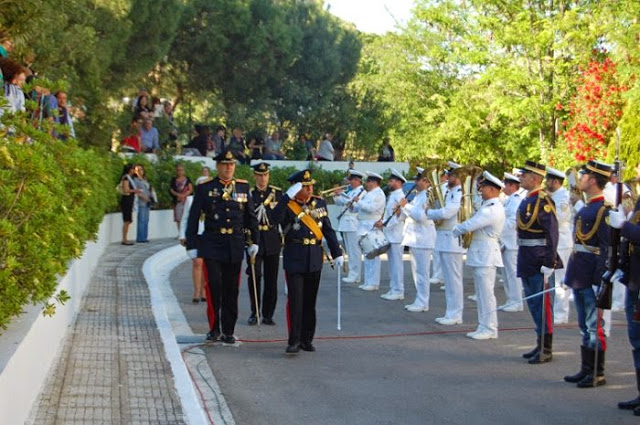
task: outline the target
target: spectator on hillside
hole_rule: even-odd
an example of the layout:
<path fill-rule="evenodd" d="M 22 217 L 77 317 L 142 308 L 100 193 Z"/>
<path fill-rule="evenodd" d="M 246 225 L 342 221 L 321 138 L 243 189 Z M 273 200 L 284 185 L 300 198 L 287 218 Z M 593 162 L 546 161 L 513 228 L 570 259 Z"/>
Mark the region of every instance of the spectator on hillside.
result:
<path fill-rule="evenodd" d="M 209 126 L 198 124 L 197 123 L 194 127 L 196 134 L 195 138 L 192 138 L 189 144 L 184 147 L 187 149 L 193 149 L 197 150 L 200 156 L 206 156 L 208 148 L 210 137 L 210 130 Z M 187 152 L 184 153 L 187 154 Z"/>
<path fill-rule="evenodd" d="M 249 164 L 251 159 L 247 156 L 245 142 L 242 129 L 238 127 L 235 127 L 232 132 L 232 136 L 229 141 L 228 150 L 232 152 L 238 161 L 242 164 Z"/>
<path fill-rule="evenodd" d="M 390 144 L 390 138 L 386 136 L 383 140 L 383 144 L 379 152 L 378 161 L 381 162 L 394 162 L 395 160 L 394 148 Z"/>
<path fill-rule="evenodd" d="M 223 125 L 219 125 L 216 129 L 216 134 L 213 135 L 213 139 L 214 143 L 213 146 L 213 150 L 216 155 L 224 150 L 226 146 L 226 137 L 225 139 L 226 127 Z"/>
<path fill-rule="evenodd" d="M 55 94 L 55 98 L 57 102 L 57 116 L 53 118 L 55 122 L 61 125 L 68 126 L 61 132 L 55 134 L 58 139 L 65 140 L 69 138 L 75 139 L 76 137 L 73 123 L 67 107 L 67 96 L 66 92 L 59 91 Z"/>
<path fill-rule="evenodd" d="M 193 186 L 191 181 L 185 174 L 184 166 L 179 163 L 176 167 L 176 176 L 171 179 L 170 186 L 170 192 L 173 201 L 174 219 L 178 228 L 180 232 L 180 225 L 185 206 L 186 198 L 193 193 Z"/>
<path fill-rule="evenodd" d="M 158 130 L 160 142 L 162 146 L 174 146 L 177 139 L 178 133 L 177 128 L 174 123 L 173 118 L 171 104 L 166 101 L 166 105 L 162 105 L 163 111 L 160 115 L 156 114 L 156 118 L 154 120 L 154 125 Z"/>
<path fill-rule="evenodd" d="M 317 152 L 316 153 L 315 143 L 312 139 L 305 134 L 300 135 L 300 142 L 304 144 L 307 154 L 306 160 L 311 160 L 315 159 Z"/>
<path fill-rule="evenodd" d="M 5 30 L 0 30 L 0 58 L 8 58 L 9 53 L 13 50 L 13 45 L 12 40 L 8 32 L 4 31 Z M 2 68 L 0 65 L 0 86 L 4 86 L 4 81 Z"/>
<path fill-rule="evenodd" d="M 135 112 L 139 102 L 140 97 L 145 96 L 149 96 L 148 90 L 145 88 L 140 88 L 137 96 L 133 99 L 132 104 L 132 111 L 134 111 Z"/>
<path fill-rule="evenodd" d="M 257 135 L 252 137 L 251 138 L 247 145 L 250 151 L 250 158 L 256 160 L 262 159 L 263 155 L 264 144 L 264 140 L 261 136 Z"/>
<path fill-rule="evenodd" d="M 141 142 L 142 152 L 147 153 L 156 153 L 160 150 L 159 139 L 159 134 L 157 129 L 153 125 L 153 120 L 150 118 L 145 118 L 143 121 L 143 126 L 141 130 Z"/>
<path fill-rule="evenodd" d="M 163 115 L 163 111 L 164 107 L 159 97 L 154 96 L 151 100 L 151 105 L 150 107 L 152 116 L 155 118 L 161 117 Z"/>
<path fill-rule="evenodd" d="M 149 104 L 149 99 L 147 95 L 143 95 L 139 97 L 134 113 L 134 117 L 139 118 L 152 118 L 152 112 L 151 108 Z"/>
<path fill-rule="evenodd" d="M 132 151 L 136 153 L 141 153 L 141 132 L 140 128 L 143 120 L 139 119 L 133 118 L 126 137 L 122 140 L 121 145 L 121 149 L 124 151 Z"/>
<path fill-rule="evenodd" d="M 4 77 L 4 95 L 9 104 L 0 110 L 0 117 L 5 110 L 14 113 L 20 111 L 25 111 L 25 96 L 22 87 L 26 80 L 28 69 L 16 62 L 8 59 L 3 58 L 0 62 L 0 67 L 2 70 Z"/>
<path fill-rule="evenodd" d="M 332 142 L 334 136 L 330 133 L 326 133 L 325 138 L 320 144 L 317 151 L 316 159 L 320 161 L 334 161 L 334 148 Z"/>
<path fill-rule="evenodd" d="M 284 160 L 285 156 L 282 150 L 282 141 L 280 141 L 280 135 L 278 131 L 274 131 L 271 136 L 265 142 L 263 154 L 263 160 Z"/>

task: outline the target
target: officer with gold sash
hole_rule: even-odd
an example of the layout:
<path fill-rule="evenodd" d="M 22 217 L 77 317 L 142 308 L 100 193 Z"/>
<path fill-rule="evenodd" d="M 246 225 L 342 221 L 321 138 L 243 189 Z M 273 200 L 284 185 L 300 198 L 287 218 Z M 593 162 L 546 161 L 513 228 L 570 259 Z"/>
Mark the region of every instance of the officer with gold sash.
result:
<path fill-rule="evenodd" d="M 587 195 L 587 203 L 576 215 L 574 230 L 574 247 L 568 262 L 564 283 L 572 289 L 582 338 L 581 349 L 581 369 L 577 374 L 563 377 L 566 382 L 577 383 L 578 388 L 588 388 L 605 384 L 604 369 L 606 341 L 602 326 L 602 311 L 597 308 L 595 286 L 599 285 L 609 256 L 610 236 L 611 231 L 605 220 L 610 207 L 606 204 L 603 189 L 611 174 L 612 166 L 594 161 L 589 161 L 580 176 L 579 189 Z"/>
<path fill-rule="evenodd" d="M 316 351 L 312 343 L 316 325 L 316 312 L 315 307 L 323 263 L 322 239 L 325 237 L 336 267 L 342 267 L 344 261 L 340 247 L 328 216 L 326 201 L 321 198 L 313 195 L 313 185 L 316 181 L 311 178 L 311 170 L 303 170 L 289 176 L 288 181 L 293 183 L 273 211 L 273 220 L 281 225 L 284 235 L 283 266 L 288 289 L 288 299 L 287 312 L 289 336 L 286 353 L 295 354 L 301 350 L 308 351 Z"/>
<path fill-rule="evenodd" d="M 269 170 L 270 164 L 263 162 L 253 166 L 256 186 L 250 191 L 258 221 L 258 229 L 260 233 L 259 251 L 255 258 L 255 264 L 253 268 L 249 265 L 247 269 L 248 278 L 247 282 L 251 301 L 251 315 L 248 320 L 249 325 L 255 325 L 258 320 L 256 306 L 262 316 L 262 322 L 266 325 L 275 325 L 273 318 L 277 300 L 277 287 L 280 251 L 282 247 L 282 241 L 279 226 L 272 218 L 273 210 L 281 199 L 283 195 L 280 188 L 269 185 L 270 174 Z M 264 290 L 261 303 L 260 298 L 262 277 L 264 277 Z M 255 289 L 251 270 L 255 269 Z"/>
<path fill-rule="evenodd" d="M 521 178 L 521 187 L 529 192 L 519 205 L 517 217 L 518 243 L 517 276 L 521 278 L 526 298 L 544 291 L 545 283 L 556 268 L 564 267 L 557 253 L 557 246 L 559 236 L 554 204 L 550 196 L 542 190 L 541 185 L 546 173 L 546 166 L 532 161 L 526 161 Z M 527 303 L 536 327 L 537 339 L 537 345 L 533 350 L 522 355 L 532 364 L 546 363 L 552 360 L 553 320 L 553 303 L 548 293 L 527 299 Z M 544 329 L 542 315 L 543 309 L 545 313 L 544 322 Z"/>
<path fill-rule="evenodd" d="M 216 341 L 221 337 L 223 342 L 229 344 L 235 344 L 234 331 L 238 313 L 237 299 L 243 255 L 246 245 L 249 257 L 254 257 L 258 253 L 260 236 L 252 200 L 249 194 L 250 186 L 246 180 L 234 179 L 236 160 L 231 151 L 224 151 L 214 158 L 218 175 L 210 181 L 197 185 L 188 219 L 186 236 L 187 250 L 198 248 L 198 257 L 204 258 L 207 271 L 210 291 L 209 304 L 212 308 L 213 326 L 207 335 L 207 340 Z M 205 217 L 205 229 L 198 243 L 198 223 L 203 213 Z"/>

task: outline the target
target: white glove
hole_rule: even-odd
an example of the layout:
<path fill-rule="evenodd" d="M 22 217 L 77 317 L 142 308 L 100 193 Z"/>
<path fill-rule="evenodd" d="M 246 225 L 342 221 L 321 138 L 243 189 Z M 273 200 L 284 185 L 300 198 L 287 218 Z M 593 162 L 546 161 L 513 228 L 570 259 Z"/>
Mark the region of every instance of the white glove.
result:
<path fill-rule="evenodd" d="M 256 244 L 252 244 L 247 248 L 247 252 L 250 257 L 254 258 L 257 254 L 259 250 L 259 246 Z"/>
<path fill-rule="evenodd" d="M 303 186 L 301 182 L 298 182 L 293 185 L 286 191 L 286 195 L 291 199 L 293 199 L 301 190 Z"/>
<path fill-rule="evenodd" d="M 626 216 L 623 211 L 613 210 L 612 209 L 609 213 L 609 225 L 613 228 L 617 229 L 621 229 L 623 226 L 626 220 Z"/>
<path fill-rule="evenodd" d="M 186 250 L 187 256 L 191 259 L 196 259 L 197 257 L 197 249 Z"/>
<path fill-rule="evenodd" d="M 462 234 L 460 230 L 459 226 L 456 225 L 452 230 L 452 235 L 456 238 L 461 236 Z"/>
<path fill-rule="evenodd" d="M 611 280 L 613 283 L 617 283 L 621 284 L 622 283 L 621 280 L 622 280 L 624 276 L 624 272 L 622 270 L 618 269 L 617 268 L 611 278 Z"/>
<path fill-rule="evenodd" d="M 546 267 L 547 266 L 542 266 L 540 270 L 540 271 L 544 276 L 547 280 L 553 273 L 554 271 L 554 269 Z"/>
<path fill-rule="evenodd" d="M 334 259 L 334 263 L 338 268 L 342 268 L 342 267 L 344 264 L 344 258 L 343 256 L 339 256 Z"/>

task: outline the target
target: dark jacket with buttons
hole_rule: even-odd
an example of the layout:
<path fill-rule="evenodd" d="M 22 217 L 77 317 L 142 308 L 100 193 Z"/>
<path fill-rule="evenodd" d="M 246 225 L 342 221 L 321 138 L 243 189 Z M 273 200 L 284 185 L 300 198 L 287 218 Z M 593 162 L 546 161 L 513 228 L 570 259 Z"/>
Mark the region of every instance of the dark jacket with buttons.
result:
<path fill-rule="evenodd" d="M 258 227 L 260 234 L 260 246 L 258 255 L 265 256 L 279 255 L 282 247 L 282 239 L 278 223 L 275 221 L 273 211 L 282 199 L 283 195 L 281 190 L 273 186 L 268 186 L 264 191 L 260 191 L 256 186 L 251 191 L 251 196 L 258 219 Z M 258 213 L 263 208 L 265 216 Z"/>

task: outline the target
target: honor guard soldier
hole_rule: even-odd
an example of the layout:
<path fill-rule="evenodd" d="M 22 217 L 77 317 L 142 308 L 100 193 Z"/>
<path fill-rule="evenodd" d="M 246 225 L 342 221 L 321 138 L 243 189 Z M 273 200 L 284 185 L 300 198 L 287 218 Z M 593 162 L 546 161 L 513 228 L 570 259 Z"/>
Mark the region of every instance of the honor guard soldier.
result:
<path fill-rule="evenodd" d="M 498 324 L 496 304 L 494 290 L 496 267 L 503 267 L 499 239 L 504 225 L 505 217 L 504 209 L 499 198 L 500 192 L 504 185 L 502 181 L 485 170 L 479 183 L 479 188 L 483 201 L 478 211 L 469 219 L 453 228 L 452 233 L 454 237 L 459 237 L 467 233 L 472 233 L 472 238 L 467 253 L 467 265 L 473 269 L 474 282 L 477 299 L 478 329 L 474 332 L 467 333 L 468 337 L 478 340 L 493 339 L 498 337 Z"/>
<path fill-rule="evenodd" d="M 376 173 L 366 171 L 367 179 L 365 184 L 366 192 L 363 196 L 358 196 L 354 198 L 353 210 L 357 213 L 357 217 L 359 225 L 357 234 L 359 238 L 367 234 L 373 230 L 375 223 L 383 217 L 385 204 L 385 196 L 380 186 L 382 180 L 382 176 Z M 364 283 L 358 287 L 366 291 L 374 291 L 379 288 L 380 280 L 381 259 L 377 256 L 371 259 L 367 258 L 364 259 Z"/>
<path fill-rule="evenodd" d="M 452 325 L 461 324 L 463 320 L 463 307 L 464 303 L 463 284 L 463 258 L 466 251 L 458 238 L 453 236 L 452 230 L 455 225 L 459 224 L 458 215 L 461 206 L 462 196 L 461 180 L 457 173 L 461 166 L 449 161 L 450 166 L 447 190 L 444 195 L 444 204 L 442 208 L 427 210 L 427 217 L 432 220 L 437 221 L 436 230 L 437 234 L 435 244 L 435 250 L 440 257 L 440 264 L 443 274 L 445 285 L 446 309 L 445 316 L 436 318 L 436 322 L 442 325 Z"/>
<path fill-rule="evenodd" d="M 224 343 L 231 344 L 235 343 L 234 331 L 238 312 L 237 300 L 243 255 L 246 245 L 248 254 L 253 257 L 258 253 L 259 241 L 258 225 L 252 201 L 249 193 L 250 187 L 247 181 L 233 178 L 236 161 L 231 151 L 224 151 L 214 158 L 218 175 L 210 181 L 197 186 L 188 219 L 186 237 L 187 249 L 198 248 L 198 256 L 204 258 L 209 284 L 208 308 L 212 308 L 213 325 L 207 336 L 207 340 L 215 341 L 221 338 Z M 205 228 L 198 245 L 198 222 L 202 214 L 205 218 Z"/>
<path fill-rule="evenodd" d="M 417 174 L 414 178 L 416 194 L 409 203 L 405 197 L 399 201 L 402 208 L 402 214 L 405 218 L 404 233 L 402 241 L 402 245 L 409 248 L 411 267 L 416 293 L 414 303 L 404 306 L 408 312 L 425 312 L 429 310 L 430 293 L 429 278 L 431 253 L 435 245 L 435 227 L 433 221 L 427 218 L 426 207 L 428 201 L 427 192 L 429 181 L 424 169 L 417 167 Z"/>
<path fill-rule="evenodd" d="M 517 215 L 518 243 L 517 276 L 522 279 L 525 296 L 530 298 L 526 300 L 536 327 L 537 339 L 537 346 L 529 352 L 522 355 L 532 364 L 546 363 L 552 360 L 553 318 L 553 306 L 548 293 L 541 294 L 546 288 L 547 281 L 555 269 L 563 266 L 561 261 L 557 254 L 558 234 L 558 226 L 553 199 L 541 189 L 542 180 L 546 173 L 546 166 L 532 161 L 526 161 L 521 178 L 521 187 L 529 191 L 528 195 L 520 204 Z"/>
<path fill-rule="evenodd" d="M 357 213 L 353 211 L 352 207 L 354 198 L 362 196 L 365 191 L 362 181 L 364 174 L 353 169 L 349 169 L 347 177 L 350 188 L 346 191 L 336 191 L 334 197 L 334 203 L 342 208 L 337 230 L 342 236 L 346 253 L 348 257 L 349 275 L 343 278 L 343 282 L 348 283 L 359 283 L 361 279 L 362 259 L 362 254 L 361 249 L 358 243 L 358 235 L 357 231 L 359 226 L 358 222 Z"/>
<path fill-rule="evenodd" d="M 522 280 L 516 276 L 517 253 L 518 254 L 516 217 L 519 205 L 526 193 L 526 190 L 520 188 L 520 178 L 512 174 L 505 172 L 503 180 L 504 184 L 503 192 L 508 196 L 504 203 L 505 217 L 505 221 L 500 239 L 502 250 L 502 256 L 504 267 L 504 287 L 506 295 L 506 303 L 498 308 L 503 311 L 508 312 L 518 312 L 523 310 L 522 295 Z"/>
<path fill-rule="evenodd" d="M 262 316 L 262 322 L 266 325 L 275 325 L 273 318 L 277 300 L 277 287 L 280 251 L 282 246 L 282 240 L 279 226 L 272 218 L 273 210 L 281 199 L 283 195 L 280 188 L 269 185 L 270 172 L 269 170 L 270 164 L 263 162 L 253 166 L 256 186 L 250 191 L 258 222 L 258 229 L 260 233 L 260 241 L 258 254 L 256 254 L 254 268 L 249 264 L 247 271 L 248 278 L 247 282 L 251 301 L 251 315 L 248 320 L 250 326 L 259 322 L 258 311 Z M 262 292 L 262 302 L 260 302 L 261 286 L 261 278 L 264 278 L 264 292 Z M 252 259 L 248 258 L 246 262 L 250 263 Z M 255 270 L 255 281 L 252 274 Z"/>
<path fill-rule="evenodd" d="M 304 170 L 295 173 L 287 178 L 292 185 L 273 211 L 273 220 L 281 225 L 284 235 L 283 266 L 288 289 L 288 299 L 287 312 L 289 336 L 286 354 L 296 354 L 301 349 L 305 351 L 316 351 L 312 343 L 316 325 L 316 301 L 320 280 L 323 261 L 322 239 L 325 238 L 336 267 L 342 267 L 344 260 L 334 231 L 329 220 L 326 203 L 322 198 L 313 195 L 313 185 L 316 181 L 311 178 L 310 170 Z"/>
<path fill-rule="evenodd" d="M 612 170 L 611 166 L 594 161 L 589 161 L 580 176 L 579 189 L 587 195 L 587 203 L 576 215 L 574 230 L 574 244 L 573 251 L 568 261 L 565 282 L 572 289 L 582 338 L 581 349 L 581 369 L 577 374 L 563 377 L 566 382 L 577 383 L 578 388 L 588 388 L 605 384 L 604 369 L 606 341 L 602 326 L 602 311 L 597 308 L 596 300 L 597 295 L 593 288 L 601 283 L 609 255 L 610 237 L 611 230 L 604 219 L 608 216 L 610 207 L 605 201 L 603 190 Z"/>
<path fill-rule="evenodd" d="M 618 403 L 618 408 L 626 410 L 633 410 L 635 416 L 640 416 L 640 321 L 638 315 L 640 311 L 639 299 L 640 285 L 640 198 L 635 205 L 634 211 L 627 216 L 626 212 L 621 208 L 609 212 L 609 225 L 614 228 L 620 229 L 623 240 L 621 254 L 620 270 L 616 271 L 613 281 L 619 281 L 627 286 L 627 293 L 625 309 L 628 327 L 627 331 L 629 341 L 632 347 L 632 352 L 638 396 L 631 400 Z M 637 180 L 640 180 L 640 164 L 635 168 Z"/>
<path fill-rule="evenodd" d="M 569 191 L 562 186 L 566 175 L 563 172 L 547 166 L 545 182 L 547 193 L 550 194 L 555 205 L 559 236 L 557 251 L 562 263 L 566 265 L 572 252 L 573 246 L 572 223 L 573 225 L 573 210 Z M 563 283 L 566 271 L 565 267 L 560 269 L 556 269 L 553 275 L 555 287 L 554 312 L 554 324 L 559 324 L 568 323 L 569 315 L 569 292 Z"/>
<path fill-rule="evenodd" d="M 388 197 L 385 209 L 384 219 L 379 221 L 374 225 L 378 228 L 383 229 L 386 237 L 390 244 L 390 248 L 387 252 L 388 262 L 388 269 L 390 284 L 390 288 L 388 292 L 381 295 L 381 298 L 388 300 L 404 300 L 404 287 L 403 246 L 401 245 L 403 236 L 404 218 L 401 213 L 400 204 L 400 200 L 406 198 L 402 188 L 404 183 L 406 183 L 406 178 L 398 171 L 392 168 L 391 175 L 388 181 L 388 185 L 391 191 Z"/>

